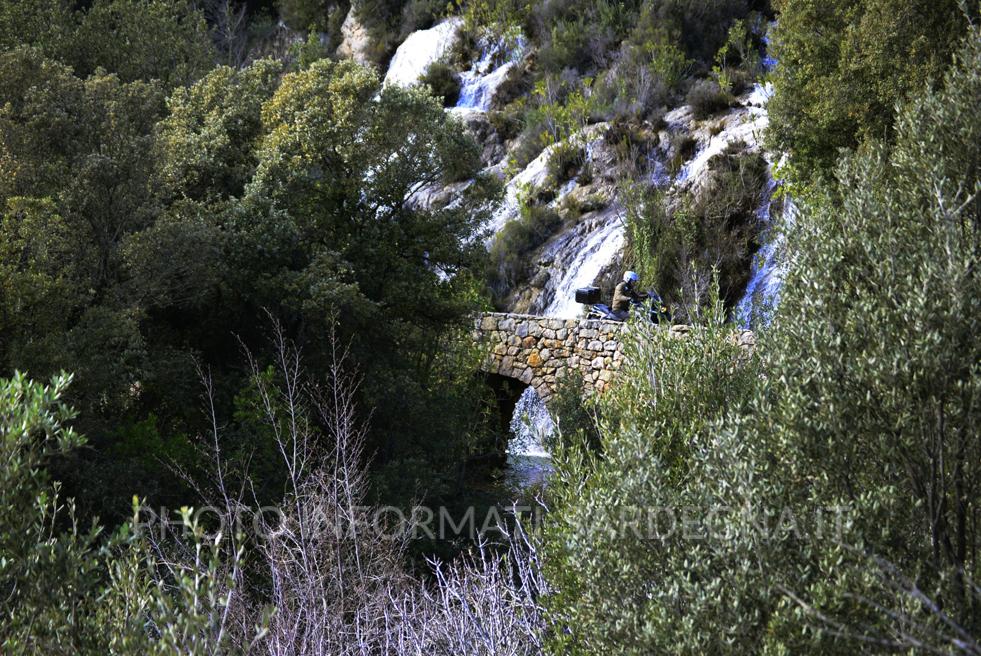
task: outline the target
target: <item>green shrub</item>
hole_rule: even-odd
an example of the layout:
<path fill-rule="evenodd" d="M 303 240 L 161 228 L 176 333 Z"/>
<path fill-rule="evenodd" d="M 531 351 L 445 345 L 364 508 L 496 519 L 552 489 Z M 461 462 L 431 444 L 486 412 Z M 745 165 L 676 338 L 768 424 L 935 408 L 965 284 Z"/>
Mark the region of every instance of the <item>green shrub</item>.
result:
<path fill-rule="evenodd" d="M 350 2 L 333 0 L 277 0 L 276 4 L 281 18 L 287 25 L 296 30 L 304 31 L 310 29 L 323 32 L 328 31 L 338 14 L 342 22 L 350 6 Z"/>
<path fill-rule="evenodd" d="M 706 295 L 714 274 L 724 307 L 731 308 L 738 302 L 747 283 L 760 228 L 756 214 L 767 184 L 768 166 L 761 154 L 745 152 L 745 143 L 735 142 L 710 160 L 706 179 L 696 196 L 686 195 L 672 208 L 663 194 L 632 186 L 624 195 L 627 221 L 628 259 L 646 282 L 658 290 L 672 307 L 678 307 L 677 318 L 685 319 L 689 309 L 697 309 L 708 300 Z"/>
<path fill-rule="evenodd" d="M 841 148 L 854 149 L 864 142 L 891 136 L 895 105 L 930 84 L 938 84 L 960 36 L 964 34 L 971 16 L 977 22 L 977 4 L 969 7 L 955 0 L 830 0 L 824 3 L 807 0 L 786 0 L 781 8 L 780 19 L 773 32 L 773 55 L 779 63 L 772 75 L 775 92 L 768 104 L 770 120 L 767 136 L 772 151 L 790 153 L 790 166 L 785 168 L 800 182 L 830 177 Z"/>
<path fill-rule="evenodd" d="M 447 64 L 440 62 L 433 62 L 426 70 L 420 79 L 420 83 L 427 85 L 431 88 L 435 97 L 440 100 L 445 107 L 450 107 L 455 105 L 459 97 L 461 86 L 460 76 Z"/>
<path fill-rule="evenodd" d="M 754 579 L 731 576 L 724 583 L 714 570 L 726 563 L 710 541 L 687 540 L 689 533 L 669 530 L 669 512 L 692 524 L 705 518 L 698 510 L 717 503 L 719 520 L 731 519 L 726 503 L 747 490 L 742 480 L 734 482 L 727 473 L 746 461 L 747 449 L 727 438 L 727 431 L 743 417 L 759 378 L 755 361 L 746 361 L 717 314 L 707 325 L 694 327 L 686 339 L 677 339 L 654 327 L 636 324 L 626 345 L 625 366 L 619 371 L 615 386 L 599 398 L 599 447 L 590 447 L 588 434 L 575 440 L 564 438 L 554 457 L 557 471 L 550 482 L 546 503 L 553 509 L 547 521 L 543 548 L 546 573 L 556 592 L 544 600 L 555 626 L 550 654 L 750 653 L 759 622 L 753 621 L 760 604 L 754 597 Z M 732 545 L 737 549 L 744 546 L 743 535 L 734 534 Z M 578 428 L 582 411 L 574 411 L 570 422 Z M 558 425 L 566 427 L 562 414 Z"/>
<path fill-rule="evenodd" d="M 981 202 L 967 190 L 981 190 L 981 33 L 975 27 L 943 91 L 930 93 L 899 111 L 894 148 L 878 144 L 838 165 L 839 185 L 826 185 L 804 200 L 788 240 L 795 251 L 772 327 L 760 333 L 753 355 L 741 354 L 716 302 L 706 324 L 694 326 L 685 340 L 636 324 L 615 386 L 601 397 L 601 458 L 579 446 L 558 450 L 542 554 L 555 592 L 544 599 L 555 623 L 553 653 L 699 653 L 738 654 L 959 653 L 981 633 L 981 606 L 975 582 L 981 577 L 981 531 L 963 518 L 977 516 L 981 502 L 981 343 L 981 290 L 976 272 L 981 251 Z M 652 531 L 643 510 L 657 510 Z M 723 173 L 738 168 L 723 159 Z"/>
<path fill-rule="evenodd" d="M 716 81 L 706 79 L 697 81 L 690 88 L 686 96 L 686 101 L 691 107 L 695 119 L 704 119 L 728 108 L 732 101 L 731 96 L 720 88 Z"/>
<path fill-rule="evenodd" d="M 582 167 L 586 159 L 585 147 L 571 140 L 567 140 L 555 145 L 552 149 L 547 162 L 547 185 L 554 188 L 559 187 L 573 178 Z"/>
<path fill-rule="evenodd" d="M 697 147 L 697 140 L 687 132 L 677 132 L 672 135 L 670 139 L 670 158 L 668 166 L 672 173 L 677 173 L 691 157 L 695 154 Z"/>
<path fill-rule="evenodd" d="M 520 134 L 522 127 L 521 117 L 516 112 L 507 110 L 492 110 L 487 113 L 488 120 L 495 131 L 501 139 L 505 142 L 515 138 Z"/>
<path fill-rule="evenodd" d="M 518 169 L 522 169 L 542 153 L 546 145 L 541 125 L 536 122 L 526 123 L 510 150 L 511 165 Z"/>
<path fill-rule="evenodd" d="M 518 285 L 526 281 L 530 267 L 529 256 L 550 238 L 562 224 L 562 219 L 555 210 L 547 206 L 522 202 L 521 211 L 519 217 L 507 223 L 498 233 L 490 249 L 490 267 L 488 273 L 488 282 L 495 299 L 499 301 Z"/>

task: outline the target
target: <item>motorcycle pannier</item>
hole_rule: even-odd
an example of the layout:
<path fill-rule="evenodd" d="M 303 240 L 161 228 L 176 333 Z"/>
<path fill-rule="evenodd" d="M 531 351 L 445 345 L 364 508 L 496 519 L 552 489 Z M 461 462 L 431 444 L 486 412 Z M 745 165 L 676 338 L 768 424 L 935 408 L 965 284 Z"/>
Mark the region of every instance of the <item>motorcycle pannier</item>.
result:
<path fill-rule="evenodd" d="M 593 286 L 578 288 L 575 293 L 575 299 L 577 303 L 591 305 L 599 303 L 601 299 L 601 292 L 600 288 Z"/>

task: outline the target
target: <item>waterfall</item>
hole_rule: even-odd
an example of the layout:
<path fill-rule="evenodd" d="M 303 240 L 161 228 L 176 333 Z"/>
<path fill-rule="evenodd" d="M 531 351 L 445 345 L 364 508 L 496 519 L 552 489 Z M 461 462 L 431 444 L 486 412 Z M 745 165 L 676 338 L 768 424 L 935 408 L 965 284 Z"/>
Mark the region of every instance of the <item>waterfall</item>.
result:
<path fill-rule="evenodd" d="M 495 92 L 510 70 L 520 58 L 524 48 L 524 41 L 519 37 L 513 46 L 509 47 L 508 41 L 504 39 L 492 40 L 482 40 L 480 57 L 469 70 L 461 73 L 461 91 L 456 107 L 462 109 L 475 109 L 481 111 L 489 110 Z M 503 63 L 495 67 L 495 63 L 504 59 Z"/>
<path fill-rule="evenodd" d="M 782 257 L 785 244 L 784 231 L 776 231 L 771 218 L 772 202 L 769 198 L 777 184 L 771 179 L 768 194 L 758 213 L 759 218 L 767 227 L 763 235 L 763 243 L 753 262 L 751 277 L 745 292 L 736 309 L 735 317 L 744 328 L 751 328 L 768 323 L 778 302 L 787 263 Z M 784 197 L 783 202 L 783 220 L 786 227 L 792 225 L 797 210 L 790 197 Z"/>
<path fill-rule="evenodd" d="M 555 424 L 544 403 L 533 387 L 529 386 L 524 391 L 516 404 L 515 410 L 510 423 L 510 438 L 507 450 L 508 471 L 507 475 L 511 488 L 517 491 L 524 490 L 530 486 L 542 483 L 551 470 L 551 457 L 545 444 L 555 435 Z"/>
<path fill-rule="evenodd" d="M 581 314 L 583 306 L 576 303 L 574 295 L 577 288 L 591 285 L 605 267 L 609 265 L 622 249 L 625 241 L 625 228 L 615 210 L 607 213 L 606 220 L 591 232 L 553 288 L 551 299 L 544 311 L 544 315 L 559 318 L 576 318 Z"/>
<path fill-rule="evenodd" d="M 396 51 L 392 59 L 384 79 L 384 85 L 396 84 L 400 86 L 410 86 L 417 83 L 428 67 L 446 56 L 449 52 L 457 38 L 463 21 L 459 18 L 455 17 L 446 20 L 428 29 L 416 31 L 409 35 Z"/>

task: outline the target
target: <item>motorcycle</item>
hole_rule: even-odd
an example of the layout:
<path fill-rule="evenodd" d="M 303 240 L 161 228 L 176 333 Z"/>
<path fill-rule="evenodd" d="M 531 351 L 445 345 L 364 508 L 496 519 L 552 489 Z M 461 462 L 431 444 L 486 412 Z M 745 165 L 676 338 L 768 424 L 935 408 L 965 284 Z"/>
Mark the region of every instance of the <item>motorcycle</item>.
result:
<path fill-rule="evenodd" d="M 601 292 L 598 287 L 584 287 L 576 290 L 575 296 L 576 302 L 588 306 L 586 319 L 599 319 L 613 321 L 624 321 L 609 305 L 600 302 Z M 668 307 L 655 291 L 649 290 L 643 295 L 645 300 L 632 302 L 631 313 L 638 308 L 648 311 L 650 320 L 654 323 L 671 323 L 671 317 Z"/>

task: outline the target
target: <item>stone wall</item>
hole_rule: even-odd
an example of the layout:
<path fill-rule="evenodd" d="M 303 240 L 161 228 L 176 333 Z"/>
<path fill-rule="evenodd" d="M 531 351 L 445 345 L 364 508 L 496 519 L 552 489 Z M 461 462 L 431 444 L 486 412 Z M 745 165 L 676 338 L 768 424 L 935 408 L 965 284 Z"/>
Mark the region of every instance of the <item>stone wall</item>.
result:
<path fill-rule="evenodd" d="M 608 387 L 623 359 L 621 333 L 628 325 L 619 322 L 600 320 L 557 319 L 530 315 L 499 313 L 487 313 L 477 316 L 475 323 L 475 338 L 490 348 L 482 368 L 485 372 L 515 379 L 534 387 L 545 401 L 556 391 L 557 381 L 571 371 L 578 371 L 588 388 L 601 392 Z M 737 331 L 732 336 L 742 347 L 751 349 L 756 341 L 751 331 Z M 670 335 L 684 336 L 690 328 L 685 325 L 670 326 Z"/>
<path fill-rule="evenodd" d="M 484 371 L 516 379 L 533 386 L 542 398 L 546 399 L 554 393 L 558 379 L 571 370 L 578 370 L 588 385 L 600 392 L 608 385 L 623 356 L 619 333 L 625 327 L 623 323 L 600 320 L 567 320 L 528 315 L 489 313 L 478 316 L 476 323 L 478 339 L 491 348 L 483 367 Z"/>

